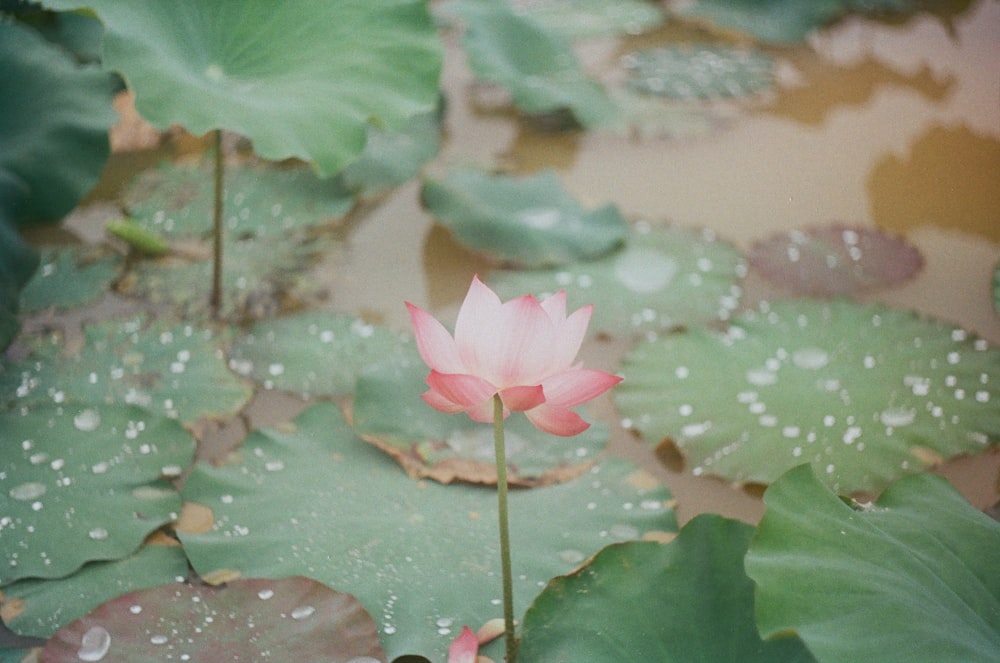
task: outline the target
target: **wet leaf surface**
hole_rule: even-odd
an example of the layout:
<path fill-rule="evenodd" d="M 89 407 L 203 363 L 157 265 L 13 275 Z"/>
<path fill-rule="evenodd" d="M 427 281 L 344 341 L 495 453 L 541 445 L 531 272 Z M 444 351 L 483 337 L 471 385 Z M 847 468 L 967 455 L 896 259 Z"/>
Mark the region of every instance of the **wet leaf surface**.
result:
<path fill-rule="evenodd" d="M 399 353 L 397 361 L 387 361 L 365 368 L 359 377 L 351 412 L 355 432 L 396 458 L 411 477 L 430 478 L 443 483 L 458 481 L 496 485 L 495 451 L 492 426 L 474 422 L 463 415 L 446 415 L 425 404 L 418 396 L 427 389 L 425 379 L 429 370 L 411 344 L 405 354 Z M 528 486 L 562 482 L 584 473 L 608 443 L 609 432 L 606 426 L 598 424 L 573 437 L 557 437 L 539 431 L 522 415 L 516 414 L 505 420 L 505 431 L 509 485 Z"/>
<path fill-rule="evenodd" d="M 567 39 L 580 39 L 631 34 L 637 34 L 660 25 L 666 19 L 663 10 L 655 4 L 639 0 L 513 0 L 511 4 L 516 11 Z"/>
<path fill-rule="evenodd" d="M 421 654 L 440 661 L 462 624 L 479 624 L 501 615 L 495 489 L 410 480 L 385 454 L 356 438 L 333 404 L 316 404 L 299 416 L 291 427 L 253 432 L 232 464 L 220 467 L 197 464 L 183 490 L 185 500 L 207 506 L 213 514 L 210 530 L 189 534 L 181 521 L 178 532 L 195 569 L 202 577 L 308 575 L 355 595 L 378 620 L 383 644 L 390 659 L 403 654 Z M 650 531 L 676 530 L 669 493 L 650 476 L 624 461 L 607 459 L 576 480 L 556 486 L 514 492 L 510 497 L 516 612 L 521 613 L 546 579 L 570 570 L 606 543 L 637 538 Z"/>
<path fill-rule="evenodd" d="M 88 325 L 84 328 L 85 342 L 81 348 L 66 348 L 61 334 L 24 338 L 27 356 L 19 361 L 5 362 L 0 377 L 1 404 L 8 409 L 27 409 L 30 414 L 38 404 L 97 404 L 126 403 L 138 405 L 190 425 L 201 417 L 218 417 L 235 413 L 250 399 L 251 389 L 227 368 L 222 349 L 227 337 L 209 329 L 166 321 L 148 322 L 144 315 Z"/>
<path fill-rule="evenodd" d="M 591 663 L 619 663 L 623 661 L 649 661 L 686 663 L 692 661 L 733 662 L 806 662 L 814 660 L 800 640 L 786 637 L 764 642 L 758 633 L 754 617 L 754 585 L 743 570 L 743 560 L 753 532 L 751 525 L 713 515 L 700 515 L 683 527 L 672 542 L 627 542 L 606 547 L 578 570 L 550 581 L 525 614 L 517 658 L 523 663 L 558 661 L 587 661 Z"/>
<path fill-rule="evenodd" d="M 240 579 L 221 587 L 176 584 L 129 593 L 103 605 L 57 632 L 42 651 L 42 659 L 48 663 L 110 660 L 123 661 L 158 660 L 199 661 L 223 660 L 252 661 L 274 658 L 291 661 L 326 661 L 385 662 L 384 653 L 379 645 L 374 621 L 353 596 L 341 593 L 303 576 L 278 579 Z"/>
<path fill-rule="evenodd" d="M 187 558 L 178 545 L 144 545 L 135 553 L 121 560 L 89 563 L 68 577 L 50 580 L 32 579 L 21 580 L 5 586 L 2 591 L 4 600 L 0 604 L 0 615 L 7 626 L 18 634 L 48 638 L 66 624 L 85 615 L 100 605 L 125 593 L 158 586 L 172 582 L 183 583 L 189 572 Z"/>
<path fill-rule="evenodd" d="M 736 482 L 771 483 L 792 466 L 810 462 L 825 482 L 838 492 L 877 491 L 898 477 L 924 470 L 956 455 L 980 453 L 1000 439 L 1000 352 L 959 328 L 879 305 L 864 305 L 842 300 L 827 302 L 802 300 L 774 302 L 733 320 L 725 333 L 698 328 L 641 343 L 623 361 L 624 382 L 613 392 L 620 412 L 652 445 L 668 438 L 680 448 L 696 475 L 715 474 Z"/>
<path fill-rule="evenodd" d="M 644 332 L 656 332 L 680 326 L 727 319 L 738 304 L 742 289 L 737 284 L 745 273 L 745 265 L 741 256 L 731 244 L 718 239 L 709 231 L 694 231 L 677 227 L 654 225 L 642 222 L 633 225 L 623 248 L 603 258 L 545 270 L 495 270 L 489 273 L 488 282 L 504 300 L 530 292 L 539 296 L 563 289 L 567 290 L 567 309 L 572 310 L 588 303 L 595 304 L 590 327 L 593 332 L 615 335 L 632 335 Z"/>
<path fill-rule="evenodd" d="M 974 508 L 944 479 L 927 473 L 906 478 L 888 487 L 876 503 L 847 503 L 829 491 L 808 467 L 797 467 L 781 478 L 765 494 L 767 509 L 745 559 L 747 572 L 756 584 L 757 622 L 764 637 L 795 630 L 820 661 L 878 660 L 890 663 L 920 660 L 991 661 L 1000 648 L 1000 525 Z"/>
<path fill-rule="evenodd" d="M 645 94 L 656 95 L 682 100 L 705 100 L 747 97 L 764 93 L 773 88 L 773 62 L 771 57 L 762 51 L 708 44 L 686 44 L 688 45 L 651 48 L 633 52 L 623 57 L 623 63 L 631 75 L 627 83 L 632 89 Z"/>
<path fill-rule="evenodd" d="M 622 244 L 628 232 L 628 225 L 616 206 L 610 204 L 588 213 L 565 189 L 554 170 L 544 170 L 530 176 L 516 177 L 488 173 L 471 169 L 456 169 L 439 179 L 425 179 L 422 195 L 423 204 L 452 234 L 460 243 L 500 263 L 532 268 L 552 266 L 593 259 L 608 253 Z"/>
<path fill-rule="evenodd" d="M 130 405 L 67 405 L 34 405 L 28 412 L 14 411 L 0 413 L 0 421 L 6 442 L 0 451 L 0 495 L 4 506 L 0 520 L 0 585 L 24 578 L 59 578 L 74 571 L 87 561 L 123 559 L 135 551 L 148 534 L 175 518 L 180 508 L 180 497 L 165 477 L 175 477 L 193 460 L 194 440 L 177 422 Z"/>
<path fill-rule="evenodd" d="M 751 267 L 776 284 L 795 294 L 825 297 L 860 294 L 870 290 L 894 286 L 911 279 L 922 270 L 923 259 L 918 249 L 901 237 L 887 234 L 874 229 L 853 227 L 842 224 L 833 224 L 825 226 L 792 231 L 774 235 L 756 242 L 750 251 L 749 260 Z"/>
<path fill-rule="evenodd" d="M 21 293 L 21 308 L 25 313 L 51 308 L 63 309 L 86 305 L 104 296 L 120 269 L 120 258 L 105 249 L 95 247 L 44 249 L 39 269 Z"/>

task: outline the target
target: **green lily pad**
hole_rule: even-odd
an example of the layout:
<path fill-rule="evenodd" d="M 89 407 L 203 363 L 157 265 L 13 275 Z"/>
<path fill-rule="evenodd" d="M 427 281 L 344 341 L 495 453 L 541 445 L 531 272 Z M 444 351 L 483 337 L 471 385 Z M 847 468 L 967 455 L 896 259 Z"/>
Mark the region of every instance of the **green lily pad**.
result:
<path fill-rule="evenodd" d="M 412 344 L 405 353 L 400 353 L 395 361 L 386 361 L 365 368 L 358 379 L 352 407 L 352 421 L 356 434 L 375 444 L 398 460 L 410 476 L 431 479 L 444 483 L 459 481 L 497 485 L 493 426 L 475 422 L 463 415 L 450 415 L 434 410 L 418 397 L 426 388 L 427 368 Z M 520 486 L 544 485 L 574 478 L 584 472 L 608 443 L 609 431 L 605 425 L 593 425 L 581 434 L 570 437 L 553 436 L 539 431 L 523 415 L 514 414 L 505 421 L 505 433 L 509 484 Z"/>
<path fill-rule="evenodd" d="M 628 232 L 628 225 L 615 205 L 610 204 L 588 213 L 563 187 L 556 172 L 547 169 L 526 177 L 496 175 L 470 169 L 457 169 L 441 179 L 425 179 L 422 195 L 423 204 L 460 242 L 503 263 L 536 268 L 594 259 L 608 253 L 622 244 Z"/>
<path fill-rule="evenodd" d="M 196 465 L 182 490 L 188 510 L 209 510 L 211 524 L 188 528 L 182 518 L 177 529 L 193 567 L 203 578 L 226 579 L 238 576 L 278 577 L 303 573 L 353 594 L 378 618 L 382 641 L 390 660 L 404 654 L 421 654 L 440 661 L 462 624 L 480 624 L 501 615 L 495 490 L 456 484 L 448 486 L 410 480 L 390 458 L 356 438 L 334 404 L 320 402 L 303 412 L 290 427 L 256 431 L 245 440 L 240 458 L 225 466 Z M 522 612 L 541 584 L 556 575 L 567 572 L 605 544 L 639 537 L 649 531 L 672 531 L 677 527 L 668 491 L 647 474 L 625 462 L 609 458 L 572 483 L 511 493 L 510 516 L 513 549 L 515 610 Z"/>
<path fill-rule="evenodd" d="M 1000 648 L 1000 523 L 973 508 L 945 479 L 929 474 L 907 477 L 888 487 L 876 503 L 845 502 L 830 492 L 808 467 L 797 467 L 774 484 L 764 496 L 767 508 L 746 557 L 746 571 L 756 584 L 757 622 L 764 637 L 795 631 L 820 661 L 995 661 Z"/>
<path fill-rule="evenodd" d="M 177 476 L 192 459 L 194 445 L 191 436 L 176 422 L 130 405 L 65 405 L 37 405 L 26 413 L 19 411 L 0 413 L 6 443 L 0 452 L 0 492 L 5 504 L 0 522 L 0 586 L 24 578 L 55 578 L 67 575 L 87 561 L 121 559 L 133 553 L 148 534 L 177 516 L 181 499 L 164 476 Z"/>
<path fill-rule="evenodd" d="M 46 0 L 45 4 L 56 9 L 92 8 L 104 23 L 103 64 L 106 69 L 120 72 L 136 95 L 135 106 L 140 115 L 162 131 L 175 123 L 198 135 L 217 128 L 230 129 L 252 140 L 256 154 L 273 161 L 293 157 L 313 162 L 321 175 L 335 175 L 364 150 L 369 121 L 388 128 L 400 127 L 410 116 L 433 109 L 437 102 L 442 49 L 424 1 L 400 0 L 374 3 L 367 0 L 343 0 L 321 3 L 274 3 L 267 0 L 253 0 L 232 4 L 183 0 L 158 8 L 110 0 Z"/>
<path fill-rule="evenodd" d="M 555 31 L 551 31 L 502 3 L 485 0 L 464 0 L 450 4 L 449 9 L 461 16 L 466 28 L 463 43 L 470 65 L 478 80 L 502 86 L 509 91 L 516 106 L 526 113 L 536 115 L 569 110 L 577 121 L 585 127 L 608 125 L 617 120 L 618 110 L 599 83 L 587 76 L 578 63 L 571 43 Z"/>
<path fill-rule="evenodd" d="M 127 403 L 138 405 L 189 424 L 203 417 L 216 417 L 235 413 L 249 401 L 252 390 L 228 369 L 221 351 L 222 340 L 209 329 L 198 329 L 190 325 L 159 322 L 147 326 L 143 315 L 132 318 L 89 325 L 84 328 L 86 339 L 83 347 L 73 351 L 67 350 L 60 335 L 24 340 L 29 353 L 24 359 L 6 364 L 0 374 L 0 402 L 7 408 L 33 410 L 39 404 L 88 403 L 100 404 Z M 43 418 L 35 423 L 42 426 Z"/>
<path fill-rule="evenodd" d="M 492 271 L 489 275 L 490 284 L 503 300 L 530 292 L 540 295 L 566 289 L 569 310 L 593 302 L 594 311 L 590 326 L 592 331 L 614 335 L 661 331 L 679 326 L 727 319 L 738 304 L 741 292 L 738 282 L 745 274 L 746 268 L 741 256 L 731 244 L 718 240 L 710 230 L 696 231 L 670 226 L 655 226 L 642 222 L 633 226 L 623 249 L 597 260 L 576 263 L 555 269 L 522 271 Z"/>
<path fill-rule="evenodd" d="M 22 291 L 21 307 L 26 313 L 50 308 L 69 308 L 81 306 L 97 300 L 109 291 L 111 283 L 118 273 L 120 258 L 101 248 L 85 247 L 73 249 L 50 249 L 43 251 L 40 269 Z"/>
<path fill-rule="evenodd" d="M 353 596 L 339 592 L 304 576 L 274 580 L 266 579 L 237 580 L 222 587 L 175 584 L 133 592 L 108 602 L 57 632 L 42 651 L 41 657 L 49 663 L 72 663 L 102 660 L 105 656 L 118 661 L 166 660 L 201 661 L 227 659 L 237 661 L 261 661 L 275 656 L 288 661 L 322 661 L 385 662 L 384 653 L 379 645 L 374 621 Z"/>
<path fill-rule="evenodd" d="M 344 187 L 363 196 L 372 196 L 403 184 L 417 175 L 423 165 L 437 155 L 440 148 L 442 125 L 440 111 L 413 116 L 399 130 L 389 131 L 375 127 L 369 128 L 366 146 L 360 157 L 345 168 L 340 177 Z"/>
<path fill-rule="evenodd" d="M 583 661 L 590 663 L 617 663 L 629 661 L 741 663 L 792 661 L 804 663 L 814 660 L 799 638 L 787 638 L 762 642 L 754 620 L 754 585 L 743 570 L 743 559 L 754 530 L 750 525 L 706 513 L 686 524 L 670 543 L 631 542 L 607 546 L 581 568 L 568 575 L 552 579 L 525 614 L 517 656 L 520 662 Z"/>
<path fill-rule="evenodd" d="M 307 168 L 285 168 L 256 164 L 245 166 L 229 166 L 224 172 L 224 226 L 227 235 L 241 237 L 285 237 L 290 231 L 340 220 L 353 206 L 353 195 L 335 180 L 323 180 Z M 130 214 L 141 227 L 173 239 L 201 239 L 211 236 L 214 199 L 212 164 L 206 162 L 199 165 L 166 165 L 143 172 L 128 185 L 123 197 Z"/>
<path fill-rule="evenodd" d="M 570 40 L 598 37 L 609 37 L 628 34 L 638 34 L 661 24 L 665 19 L 664 11 L 657 5 L 643 0 L 523 0 L 519 2 L 512 3 L 520 12 L 548 30 Z"/>
<path fill-rule="evenodd" d="M 98 181 L 110 152 L 108 132 L 116 117 L 111 105 L 113 88 L 113 77 L 95 68 L 78 66 L 64 50 L 49 43 L 35 31 L 16 22 L 0 21 L 0 58 L 5 72 L 0 79 L 0 174 L 5 178 L 13 176 L 25 186 L 27 194 L 13 212 L 18 223 L 54 222 L 67 214 Z"/>
<path fill-rule="evenodd" d="M 158 586 L 171 582 L 180 583 L 185 581 L 188 574 L 187 558 L 178 545 L 144 545 L 131 556 L 116 561 L 88 563 L 69 577 L 49 580 L 26 578 L 3 587 L 3 603 L 0 609 L 4 622 L 12 631 L 21 635 L 48 638 L 68 623 L 83 616 L 103 603 L 127 592 Z"/>
<path fill-rule="evenodd" d="M 828 302 L 804 300 L 776 302 L 735 319 L 725 333 L 699 328 L 642 343 L 625 358 L 622 371 L 626 379 L 615 391 L 616 404 L 628 423 L 653 444 L 669 438 L 684 454 L 696 475 L 713 473 L 733 481 L 771 483 L 792 466 L 808 462 L 837 492 L 876 491 L 900 476 L 919 472 L 955 455 L 980 453 L 1000 438 L 1000 352 L 963 330 L 904 311 L 840 300 Z"/>
<path fill-rule="evenodd" d="M 386 328 L 368 324 L 355 317 L 343 314 L 314 311 L 257 323 L 234 342 L 229 354 L 229 366 L 239 374 L 252 378 L 266 388 L 294 392 L 305 398 L 318 396 L 339 397 L 352 394 L 358 374 L 365 364 L 383 360 L 400 351 L 400 336 Z"/>
<path fill-rule="evenodd" d="M 623 62 L 630 75 L 627 85 L 638 92 L 684 100 L 694 99 L 703 100 L 746 97 L 767 92 L 773 87 L 773 59 L 762 51 L 708 44 L 690 44 L 682 46 L 658 47 L 637 51 L 624 56 Z"/>

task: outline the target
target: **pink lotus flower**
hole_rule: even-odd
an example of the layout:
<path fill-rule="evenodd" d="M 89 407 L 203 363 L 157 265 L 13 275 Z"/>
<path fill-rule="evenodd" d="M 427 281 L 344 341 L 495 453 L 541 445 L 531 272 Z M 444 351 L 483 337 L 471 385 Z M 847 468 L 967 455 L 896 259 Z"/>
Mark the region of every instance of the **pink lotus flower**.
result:
<path fill-rule="evenodd" d="M 449 648 L 448 663 L 476 663 L 479 645 L 480 644 L 477 635 L 467 626 L 463 626 L 460 635 L 453 640 Z"/>
<path fill-rule="evenodd" d="M 453 338 L 442 324 L 425 311 L 407 302 L 420 354 L 431 370 L 426 382 L 430 389 L 421 396 L 432 407 L 446 413 L 464 412 L 473 420 L 486 423 L 493 421 L 492 397 L 498 393 L 504 405 L 504 417 L 512 411 L 524 411 L 529 420 L 539 429 L 560 436 L 576 435 L 590 426 L 571 408 L 601 395 L 622 379 L 602 371 L 585 369 L 573 363 L 585 335 L 592 311 L 592 305 L 584 306 L 567 317 L 565 292 L 561 291 L 539 302 L 530 294 L 505 302 L 475 276 L 458 314 Z"/>

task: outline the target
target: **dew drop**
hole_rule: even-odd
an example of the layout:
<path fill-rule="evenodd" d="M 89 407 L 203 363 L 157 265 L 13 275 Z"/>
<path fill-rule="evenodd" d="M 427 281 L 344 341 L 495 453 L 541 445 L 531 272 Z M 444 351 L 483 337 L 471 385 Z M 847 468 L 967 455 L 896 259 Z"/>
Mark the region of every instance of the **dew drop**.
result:
<path fill-rule="evenodd" d="M 560 551 L 559 558 L 563 561 L 570 564 L 577 564 L 583 561 L 586 557 L 581 551 L 570 549 Z"/>
<path fill-rule="evenodd" d="M 617 539 L 622 540 L 627 540 L 639 538 L 639 531 L 635 526 L 623 524 L 616 524 L 611 527 L 609 531 L 610 534 Z"/>
<path fill-rule="evenodd" d="M 751 384 L 758 386 L 766 386 L 775 384 L 777 381 L 777 375 L 773 372 L 764 368 L 758 368 L 747 371 L 746 376 L 746 380 Z"/>
<path fill-rule="evenodd" d="M 142 611 L 142 606 L 138 605 L 132 605 L 129 609 L 130 613 L 133 614 L 140 614 Z"/>
<path fill-rule="evenodd" d="M 150 638 L 151 644 L 158 645 L 165 644 L 168 640 L 167 636 L 163 635 L 155 635 Z"/>
<path fill-rule="evenodd" d="M 904 426 L 913 423 L 915 416 L 915 411 L 902 408 L 888 408 L 880 413 L 879 418 L 882 424 L 886 426 L 895 427 Z"/>
<path fill-rule="evenodd" d="M 92 528 L 88 533 L 89 538 L 96 541 L 104 540 L 108 538 L 109 533 L 107 529 L 101 527 Z"/>
<path fill-rule="evenodd" d="M 284 364 L 278 363 L 273 363 L 269 365 L 268 370 L 269 374 L 273 376 L 279 376 L 283 374 L 285 370 Z"/>
<path fill-rule="evenodd" d="M 258 592 L 258 597 L 262 600 L 266 600 L 272 598 L 274 594 L 273 590 L 269 589 L 263 589 Z"/>
<path fill-rule="evenodd" d="M 668 256 L 658 251 L 651 249 L 634 249 L 625 251 L 616 262 L 614 270 L 615 276 L 625 287 L 634 292 L 641 293 L 650 293 L 660 291 L 672 281 L 679 269 L 676 262 Z"/>
<path fill-rule="evenodd" d="M 313 606 L 306 605 L 295 608 L 291 613 L 291 617 L 294 619 L 299 620 L 307 618 L 314 614 L 315 610 Z"/>
<path fill-rule="evenodd" d="M 822 368 L 828 364 L 829 360 L 829 356 L 827 352 L 819 348 L 813 347 L 806 347 L 795 351 L 792 356 L 792 361 L 797 367 L 810 370 L 816 370 Z"/>
<path fill-rule="evenodd" d="M 111 643 L 111 635 L 104 627 L 98 626 L 93 626 L 85 632 L 81 640 L 81 645 L 77 652 L 78 658 L 83 661 L 93 662 L 102 660 L 109 650 Z"/>
<path fill-rule="evenodd" d="M 74 426 L 79 430 L 84 432 L 88 432 L 96 430 L 100 424 L 101 420 L 99 412 L 93 408 L 88 408 L 75 415 L 73 421 Z"/>
<path fill-rule="evenodd" d="M 265 464 L 265 469 L 270 472 L 274 472 L 279 471 L 284 469 L 284 465 L 283 461 L 279 460 L 275 460 L 273 461 L 267 461 Z"/>
<path fill-rule="evenodd" d="M 45 494 L 47 489 L 45 485 L 38 482 L 27 482 L 12 488 L 9 492 L 10 497 L 17 500 L 26 501 L 37 499 Z"/>

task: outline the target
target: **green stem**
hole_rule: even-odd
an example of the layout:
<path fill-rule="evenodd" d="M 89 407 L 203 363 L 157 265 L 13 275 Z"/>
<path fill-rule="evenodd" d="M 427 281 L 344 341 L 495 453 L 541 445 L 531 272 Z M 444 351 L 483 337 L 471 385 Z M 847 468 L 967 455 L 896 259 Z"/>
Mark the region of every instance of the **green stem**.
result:
<path fill-rule="evenodd" d="M 497 479 L 499 528 L 503 595 L 503 605 L 505 629 L 506 659 L 507 663 L 514 663 L 516 656 L 516 643 L 514 627 L 513 593 L 507 496 L 508 491 L 503 412 L 503 404 L 499 394 L 494 394 L 494 433 Z"/>
<path fill-rule="evenodd" d="M 223 176 L 223 161 L 221 135 L 221 130 L 215 129 L 213 137 L 215 156 L 214 181 L 213 229 L 213 277 L 210 304 L 212 316 L 215 320 L 219 318 L 222 301 L 222 256 L 223 222 L 222 216 Z"/>

